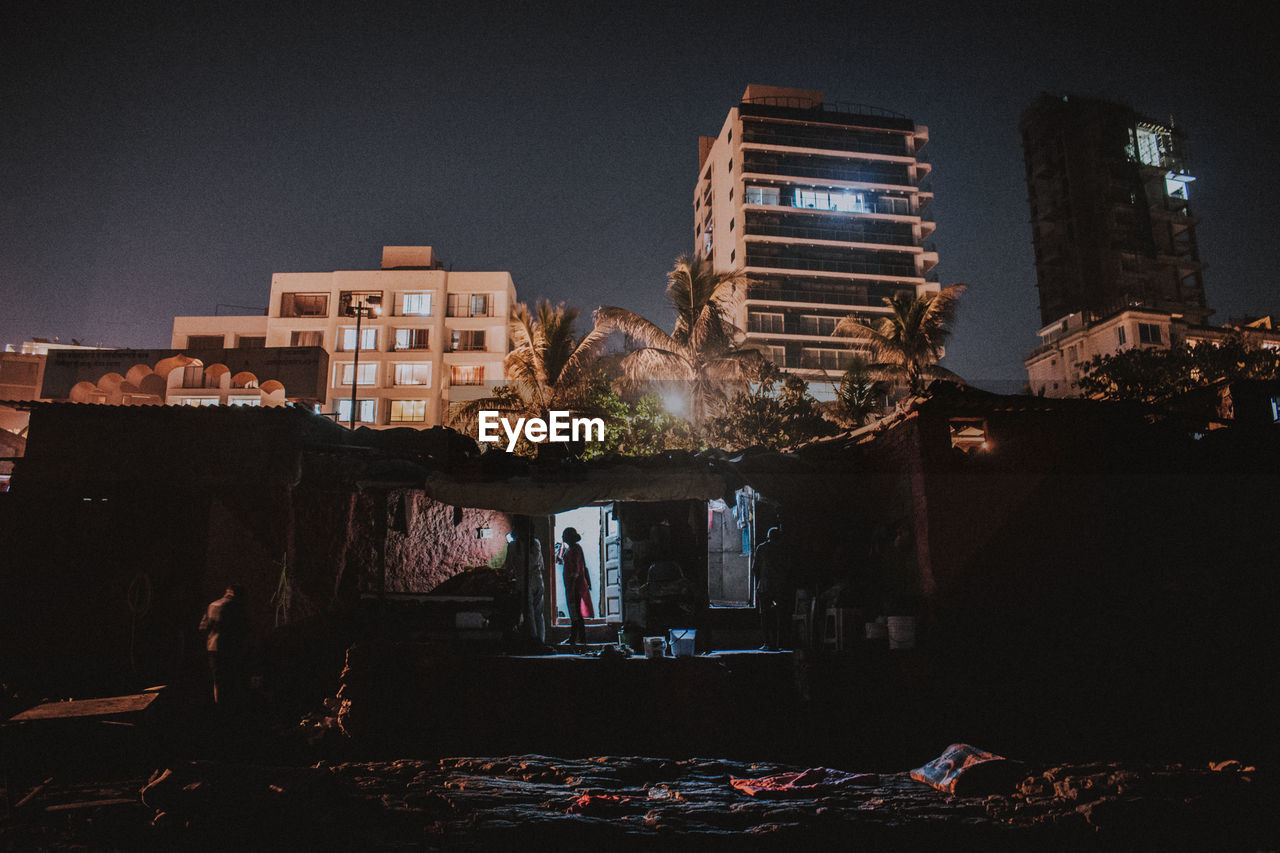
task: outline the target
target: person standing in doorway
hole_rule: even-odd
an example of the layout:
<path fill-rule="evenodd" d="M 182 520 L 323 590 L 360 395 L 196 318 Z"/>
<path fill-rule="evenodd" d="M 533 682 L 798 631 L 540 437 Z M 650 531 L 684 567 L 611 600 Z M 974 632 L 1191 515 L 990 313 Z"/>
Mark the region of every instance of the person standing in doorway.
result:
<path fill-rule="evenodd" d="M 244 594 L 242 585 L 231 585 L 226 588 L 223 597 L 209 604 L 200 624 L 200 630 L 206 632 L 206 647 L 213 683 L 214 703 L 223 708 L 232 708 L 239 705 L 244 694 L 247 681 L 245 674 L 245 650 L 247 634 L 247 619 L 244 608 Z"/>
<path fill-rule="evenodd" d="M 769 530 L 765 541 L 756 548 L 752 569 L 755 588 L 755 599 L 764 638 L 764 648 L 773 651 L 780 650 L 788 632 L 784 630 L 784 621 L 789 619 L 795 596 L 795 590 L 789 550 L 779 527 L 774 527 Z"/>
<path fill-rule="evenodd" d="M 565 604 L 570 618 L 570 633 L 568 644 L 574 647 L 586 644 L 585 618 L 594 618 L 594 610 L 591 598 L 591 585 L 583 550 L 579 544 L 581 537 L 574 527 L 566 527 L 562 535 L 562 539 L 565 545 L 560 554 L 562 565 L 562 574 L 566 600 Z"/>

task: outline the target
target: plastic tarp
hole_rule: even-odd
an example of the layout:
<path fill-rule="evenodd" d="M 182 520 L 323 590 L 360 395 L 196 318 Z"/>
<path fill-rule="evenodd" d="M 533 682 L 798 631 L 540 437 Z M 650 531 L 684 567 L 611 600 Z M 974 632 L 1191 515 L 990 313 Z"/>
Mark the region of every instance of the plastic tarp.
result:
<path fill-rule="evenodd" d="M 941 756 L 910 772 L 911 778 L 929 785 L 940 791 L 957 796 L 983 796 L 1011 791 L 1028 773 L 1023 764 L 967 744 L 957 743 L 949 746 Z"/>
<path fill-rule="evenodd" d="M 819 766 L 801 772 L 789 772 L 758 778 L 730 778 L 731 786 L 743 793 L 753 797 L 808 797 L 819 796 L 851 787 L 877 786 L 880 782 L 879 774 L 872 773 L 849 773 Z"/>

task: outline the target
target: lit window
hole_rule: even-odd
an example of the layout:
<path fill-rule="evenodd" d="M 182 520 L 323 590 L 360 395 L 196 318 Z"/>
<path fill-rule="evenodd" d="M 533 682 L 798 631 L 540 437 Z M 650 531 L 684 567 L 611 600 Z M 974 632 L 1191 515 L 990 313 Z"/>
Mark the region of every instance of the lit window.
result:
<path fill-rule="evenodd" d="M 361 328 L 360 333 L 360 349 L 364 351 L 375 350 L 377 346 L 377 328 Z M 356 347 L 356 329 L 352 327 L 342 329 L 342 351 L 353 351 Z"/>
<path fill-rule="evenodd" d="M 394 384 L 398 386 L 407 385 L 430 385 L 430 362 L 421 363 L 403 363 L 395 365 Z"/>
<path fill-rule="evenodd" d="M 774 187 L 746 186 L 744 192 L 744 202 L 747 204 L 778 205 L 780 200 L 779 189 Z"/>
<path fill-rule="evenodd" d="M 476 386 L 484 384 L 484 370 L 483 366 L 455 366 L 451 367 L 451 385 L 458 386 Z"/>
<path fill-rule="evenodd" d="M 337 380 L 334 385 L 343 386 L 348 386 L 352 384 L 352 380 L 356 366 L 352 363 L 337 364 Z M 360 364 L 358 368 L 359 372 L 359 385 L 371 385 L 375 383 L 377 364 Z"/>
<path fill-rule="evenodd" d="M 395 333 L 395 350 L 416 350 L 429 348 L 427 329 L 397 329 Z"/>
<path fill-rule="evenodd" d="M 950 430 L 951 446 L 967 453 L 980 450 L 985 450 L 989 448 L 986 423 L 981 419 L 951 419 L 950 424 Z"/>
<path fill-rule="evenodd" d="M 401 295 L 401 307 L 400 314 L 408 316 L 429 316 L 431 312 L 431 294 L 427 292 L 406 292 Z"/>
<path fill-rule="evenodd" d="M 233 406 L 244 407 L 256 407 L 261 405 L 261 399 L 257 397 L 233 397 L 229 399 L 229 404 Z"/>
<path fill-rule="evenodd" d="M 373 423 L 376 409 L 376 401 L 371 399 L 357 399 L 357 422 L 362 423 Z M 338 403 L 338 421 L 350 423 L 351 418 L 351 399 L 340 399 Z"/>
<path fill-rule="evenodd" d="M 389 423 L 422 422 L 426 420 L 426 400 L 395 400 L 391 402 Z"/>
<path fill-rule="evenodd" d="M 848 212 L 866 212 L 866 199 L 864 193 L 844 192 L 832 192 L 808 190 L 796 190 L 795 195 L 794 206 L 801 208 Z"/>

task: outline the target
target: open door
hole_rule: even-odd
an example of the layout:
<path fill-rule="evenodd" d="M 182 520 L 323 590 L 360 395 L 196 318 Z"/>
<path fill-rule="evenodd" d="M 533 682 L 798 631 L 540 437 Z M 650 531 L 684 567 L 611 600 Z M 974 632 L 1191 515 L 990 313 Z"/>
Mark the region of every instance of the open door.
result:
<path fill-rule="evenodd" d="M 608 624 L 621 624 L 623 620 L 622 607 L 621 559 L 622 543 L 620 524 L 614 504 L 600 506 L 601 518 L 602 562 L 601 605 L 599 610 Z"/>

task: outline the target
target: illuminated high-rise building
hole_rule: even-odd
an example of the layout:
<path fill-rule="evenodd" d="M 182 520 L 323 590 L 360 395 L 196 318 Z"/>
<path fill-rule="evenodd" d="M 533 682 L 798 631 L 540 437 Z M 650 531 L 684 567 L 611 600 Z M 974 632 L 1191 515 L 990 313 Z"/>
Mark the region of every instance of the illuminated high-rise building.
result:
<path fill-rule="evenodd" d="M 751 85 L 728 115 L 718 136 L 700 138 L 699 175 L 693 199 L 696 253 L 710 258 L 716 271 L 744 269 L 750 280 L 735 322 L 752 341 L 765 346 L 774 364 L 814 382 L 813 391 L 824 396 L 821 380 L 836 381 L 857 347 L 851 339 L 831 337 L 838 320 L 852 313 L 870 318 L 888 311 L 883 298 L 937 290 L 937 254 L 926 240 L 935 228 L 929 209 L 932 198 L 926 179 L 931 169 L 922 152 L 929 130 L 902 115 L 875 107 L 826 101 L 820 91 Z"/>

